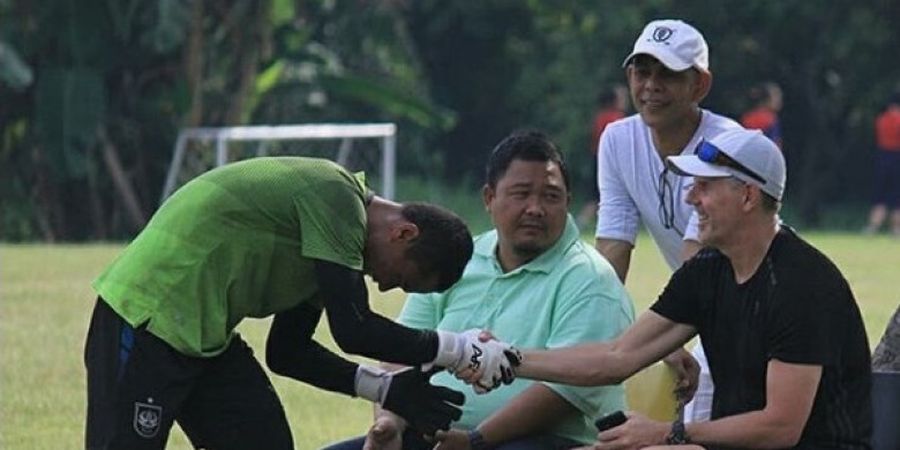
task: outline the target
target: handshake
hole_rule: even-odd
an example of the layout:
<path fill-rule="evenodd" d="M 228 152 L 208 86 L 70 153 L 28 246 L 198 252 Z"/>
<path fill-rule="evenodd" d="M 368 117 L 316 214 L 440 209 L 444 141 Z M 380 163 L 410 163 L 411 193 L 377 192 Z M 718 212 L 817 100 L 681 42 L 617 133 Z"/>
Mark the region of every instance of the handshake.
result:
<path fill-rule="evenodd" d="M 522 356 L 519 350 L 507 343 L 495 340 L 488 332 L 476 329 L 472 329 L 459 333 L 437 330 L 439 344 L 436 358 L 430 363 L 424 366 L 422 370 L 429 370 L 434 367 L 444 367 L 458 378 L 473 386 L 475 392 L 482 394 L 486 393 L 498 387 L 502 384 L 509 384 L 513 382 L 516 376 L 515 368 L 521 364 Z"/>

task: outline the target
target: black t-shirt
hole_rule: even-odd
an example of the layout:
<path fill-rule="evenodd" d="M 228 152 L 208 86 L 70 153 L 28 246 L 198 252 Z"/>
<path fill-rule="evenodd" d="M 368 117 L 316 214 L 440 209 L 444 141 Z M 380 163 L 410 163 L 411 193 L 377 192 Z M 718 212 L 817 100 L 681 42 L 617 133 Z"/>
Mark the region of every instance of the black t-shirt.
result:
<path fill-rule="evenodd" d="M 868 449 L 872 425 L 870 387 L 870 359 L 867 338 L 858 307 L 847 282 L 829 259 L 785 226 L 774 239 L 764 260 L 753 276 L 743 284 L 737 284 L 729 259 L 719 251 L 711 248 L 704 249 L 677 271 L 651 310 L 671 320 L 697 327 L 708 361 L 715 388 L 711 415 L 713 419 L 764 409 L 766 402 L 766 375 L 768 362 L 773 359 L 788 363 L 821 365 L 823 372 L 811 413 L 797 448 L 829 448 Z"/>

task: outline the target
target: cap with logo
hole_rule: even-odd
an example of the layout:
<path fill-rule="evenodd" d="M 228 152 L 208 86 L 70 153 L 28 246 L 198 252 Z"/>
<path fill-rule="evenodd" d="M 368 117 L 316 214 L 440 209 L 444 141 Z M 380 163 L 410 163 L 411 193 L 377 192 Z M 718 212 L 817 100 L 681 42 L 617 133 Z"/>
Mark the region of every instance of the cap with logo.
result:
<path fill-rule="evenodd" d="M 786 181 L 786 169 L 784 157 L 777 145 L 758 130 L 748 130 L 739 128 L 722 132 L 707 142 L 702 140 L 694 155 L 672 156 L 668 157 L 666 162 L 669 169 L 676 173 L 684 176 L 707 177 L 711 178 L 734 177 L 756 186 L 779 202 L 782 198 Z"/>
<path fill-rule="evenodd" d="M 635 42 L 632 53 L 623 61 L 623 67 L 627 66 L 633 57 L 640 54 L 646 54 L 654 57 L 671 70 L 680 72 L 692 67 L 705 72 L 709 72 L 708 53 L 708 46 L 702 34 L 696 29 L 683 21 L 668 19 L 666 20 L 656 20 L 647 24 L 638 38 Z"/>

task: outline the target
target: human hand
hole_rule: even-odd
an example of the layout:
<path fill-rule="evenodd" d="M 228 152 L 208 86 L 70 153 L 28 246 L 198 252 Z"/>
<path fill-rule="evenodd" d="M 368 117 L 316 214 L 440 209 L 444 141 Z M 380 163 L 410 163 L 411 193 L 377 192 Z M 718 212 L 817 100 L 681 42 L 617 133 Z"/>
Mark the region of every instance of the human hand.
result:
<path fill-rule="evenodd" d="M 685 350 L 681 348 L 666 356 L 663 360 L 668 367 L 675 372 L 676 384 L 674 393 L 678 402 L 684 404 L 690 401 L 696 392 L 699 384 L 700 368 L 699 364 L 693 356 Z"/>
<path fill-rule="evenodd" d="M 441 349 L 438 356 L 432 364 L 444 366 L 459 379 L 473 386 L 476 392 L 485 393 L 503 384 L 510 384 L 515 378 L 514 368 L 520 364 L 522 359 L 520 352 L 510 344 L 492 339 L 491 333 L 476 329 L 472 329 L 461 333 L 454 333 L 438 330 Z M 453 341 L 452 346 L 448 341 Z"/>
<path fill-rule="evenodd" d="M 456 429 L 451 429 L 447 431 L 440 431 L 435 435 L 435 439 L 437 442 L 433 449 L 434 450 L 471 450 L 468 433 L 462 430 Z"/>
<path fill-rule="evenodd" d="M 418 368 L 407 368 L 391 372 L 361 366 L 357 373 L 356 389 L 358 395 L 380 403 L 382 407 L 398 415 L 408 422 L 409 426 L 424 435 L 433 436 L 438 429 L 448 430 L 450 422 L 460 419 L 461 413 L 459 406 L 463 404 L 465 399 L 462 393 L 445 387 L 430 385 L 429 380 L 434 372 L 423 372 Z"/>
<path fill-rule="evenodd" d="M 597 434 L 597 440 L 591 448 L 598 450 L 624 450 L 639 449 L 651 446 L 664 444 L 671 428 L 670 423 L 654 421 L 640 414 L 632 412 L 626 412 L 628 420 L 622 424 Z"/>
<path fill-rule="evenodd" d="M 401 450 L 402 444 L 403 426 L 395 419 L 382 416 L 375 419 L 374 423 L 368 430 L 362 450 Z"/>

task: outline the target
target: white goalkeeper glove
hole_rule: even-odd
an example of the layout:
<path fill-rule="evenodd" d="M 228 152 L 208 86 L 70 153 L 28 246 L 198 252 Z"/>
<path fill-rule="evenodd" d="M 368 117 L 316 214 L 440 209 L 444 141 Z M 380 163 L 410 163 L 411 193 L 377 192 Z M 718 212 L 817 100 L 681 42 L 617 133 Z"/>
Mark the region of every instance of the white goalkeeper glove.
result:
<path fill-rule="evenodd" d="M 431 363 L 425 365 L 424 370 L 435 366 L 444 367 L 454 374 L 467 369 L 482 376 L 473 382 L 476 393 L 485 393 L 497 387 L 501 384 L 510 384 L 515 378 L 514 368 L 520 364 L 521 358 L 519 351 L 509 344 L 493 339 L 483 343 L 479 337 L 483 330 L 472 329 L 459 333 L 437 330 L 439 341 L 437 356 Z"/>

